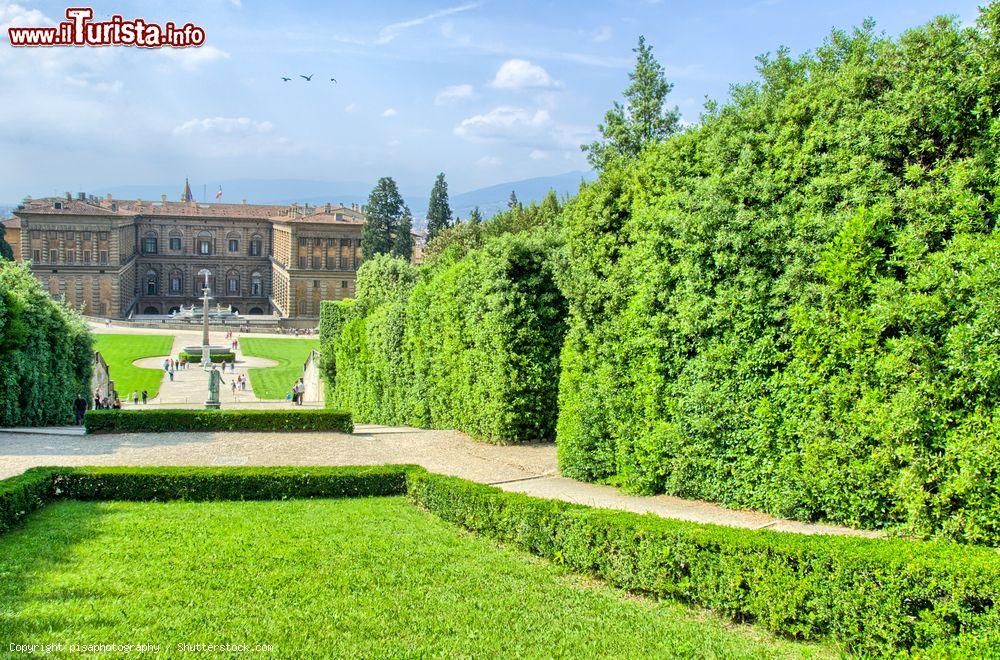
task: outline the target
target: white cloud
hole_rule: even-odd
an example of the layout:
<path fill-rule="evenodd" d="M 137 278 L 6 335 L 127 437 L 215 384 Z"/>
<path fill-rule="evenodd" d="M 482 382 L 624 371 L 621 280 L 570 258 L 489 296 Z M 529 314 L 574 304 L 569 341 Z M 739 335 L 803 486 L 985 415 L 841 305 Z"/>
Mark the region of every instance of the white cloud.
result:
<path fill-rule="evenodd" d="M 457 101 L 470 98 L 474 95 L 474 89 L 472 85 L 468 84 L 460 84 L 446 87 L 437 94 L 434 101 L 435 105 L 445 105 Z"/>
<path fill-rule="evenodd" d="M 386 109 L 382 112 L 382 116 L 387 118 L 392 117 L 397 115 L 397 110 L 391 107 Z"/>
<path fill-rule="evenodd" d="M 612 27 L 606 25 L 601 27 L 592 35 L 591 41 L 595 43 L 603 43 L 609 41 L 613 35 Z"/>
<path fill-rule="evenodd" d="M 404 31 L 410 28 L 415 27 L 436 19 L 477 8 L 480 3 L 477 2 L 473 3 L 469 3 L 433 12 L 427 15 L 418 18 L 391 24 L 386 26 L 381 29 L 374 43 L 380 45 L 386 44 L 394 40 Z"/>
<path fill-rule="evenodd" d="M 540 109 L 533 112 L 520 108 L 505 106 L 500 106 L 484 114 L 474 115 L 462 120 L 454 129 L 454 133 L 461 137 L 472 139 L 487 139 L 514 136 L 523 131 L 536 129 L 550 122 L 550 114 L 545 110 Z"/>
<path fill-rule="evenodd" d="M 545 160 L 549 158 L 550 154 L 546 151 L 539 149 L 535 149 L 530 152 L 529 157 L 530 159 L 538 161 L 539 160 Z"/>
<path fill-rule="evenodd" d="M 400 140 L 396 139 L 392 139 L 387 142 L 387 146 L 391 148 L 396 148 L 400 146 L 402 144 Z"/>
<path fill-rule="evenodd" d="M 356 105 L 353 101 L 344 107 L 344 112 L 347 113 L 353 113 L 356 109 Z"/>
<path fill-rule="evenodd" d="M 193 70 L 206 63 L 223 60 L 230 58 L 230 54 L 214 46 L 207 45 L 194 48 L 161 48 L 157 50 L 164 57 L 187 70 Z"/>
<path fill-rule="evenodd" d="M 498 70 L 492 83 L 494 87 L 502 89 L 510 89 L 549 88 L 556 85 L 544 68 L 533 64 L 529 61 L 521 59 L 511 59 L 504 62 Z"/>
<path fill-rule="evenodd" d="M 484 156 L 476 161 L 476 164 L 481 167 L 496 167 L 502 164 L 502 160 L 494 156 Z"/>
<path fill-rule="evenodd" d="M 223 135 L 265 133 L 270 132 L 274 126 L 268 121 L 259 121 L 244 117 L 233 118 L 221 117 L 213 117 L 211 118 L 191 119 L 175 127 L 173 132 L 178 135 L 211 134 Z"/>

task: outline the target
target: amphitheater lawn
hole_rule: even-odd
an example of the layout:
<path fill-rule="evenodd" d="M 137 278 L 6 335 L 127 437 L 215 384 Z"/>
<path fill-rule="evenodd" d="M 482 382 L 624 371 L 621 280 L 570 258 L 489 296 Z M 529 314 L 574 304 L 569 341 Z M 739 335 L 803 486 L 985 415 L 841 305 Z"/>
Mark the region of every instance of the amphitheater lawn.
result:
<path fill-rule="evenodd" d="M 319 348 L 319 339 L 267 338 L 251 338 L 240 338 L 240 347 L 245 355 L 267 358 L 277 361 L 278 365 L 267 368 L 249 369 L 249 375 L 254 393 L 260 399 L 284 399 L 296 381 L 302 374 L 302 368 L 311 351 Z"/>
<path fill-rule="evenodd" d="M 163 369 L 146 369 L 133 366 L 132 361 L 146 357 L 165 356 L 171 353 L 174 337 L 169 335 L 127 334 L 95 334 L 95 350 L 100 351 L 109 366 L 111 378 L 115 381 L 115 387 L 123 401 L 134 391 L 140 392 L 145 389 L 151 398 L 157 395 L 163 376 Z"/>
<path fill-rule="evenodd" d="M 829 655 L 831 649 L 773 638 L 751 627 L 728 624 L 707 614 L 672 603 L 648 601 L 566 573 L 563 569 L 465 533 L 399 498 L 192 503 L 58 502 L 37 512 L 21 527 L 0 537 L 0 637 L 2 645 L 32 643 L 124 644 L 130 642 L 158 644 L 172 655 L 185 655 L 181 644 L 271 645 L 271 657 L 502 656 L 620 657 L 681 656 L 715 657 Z"/>

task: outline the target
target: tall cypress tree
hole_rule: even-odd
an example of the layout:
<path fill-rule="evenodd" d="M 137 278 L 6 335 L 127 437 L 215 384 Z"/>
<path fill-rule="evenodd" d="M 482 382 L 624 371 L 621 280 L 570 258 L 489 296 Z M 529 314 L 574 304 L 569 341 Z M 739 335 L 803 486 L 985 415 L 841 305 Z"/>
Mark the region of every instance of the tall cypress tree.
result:
<path fill-rule="evenodd" d="M 438 174 L 431 192 L 427 215 L 427 221 L 428 239 L 432 239 L 453 224 L 452 211 L 449 204 L 449 195 L 444 173 Z"/>
<path fill-rule="evenodd" d="M 633 51 L 637 55 L 635 68 L 629 75 L 631 83 L 624 92 L 627 106 L 615 101 L 611 110 L 607 111 L 604 123 L 598 126 L 603 139 L 581 146 L 590 164 L 597 169 L 602 169 L 613 158 L 634 158 L 648 143 L 665 139 L 678 130 L 680 119 L 678 109 L 664 110 L 666 97 L 674 87 L 666 80 L 663 67 L 652 55 L 652 47 L 646 43 L 644 36 L 640 36 L 638 45 Z"/>
<path fill-rule="evenodd" d="M 472 224 L 480 224 L 482 221 L 482 216 L 478 205 L 470 212 L 469 222 Z"/>
<path fill-rule="evenodd" d="M 408 206 L 404 204 L 402 214 L 392 233 L 392 245 L 390 253 L 394 256 L 402 258 L 408 261 L 411 259 L 413 251 L 412 220 L 412 215 Z"/>
<path fill-rule="evenodd" d="M 393 251 L 395 238 L 398 234 L 398 227 L 403 218 L 405 204 L 400 194 L 396 182 L 390 177 L 382 177 L 370 194 L 366 210 L 366 221 L 362 231 L 362 258 L 367 260 L 378 254 L 387 254 Z M 409 229 L 405 233 L 409 237 Z"/>
<path fill-rule="evenodd" d="M 518 199 L 514 190 L 512 190 L 508 201 L 508 210 L 513 210 L 522 206 Z"/>

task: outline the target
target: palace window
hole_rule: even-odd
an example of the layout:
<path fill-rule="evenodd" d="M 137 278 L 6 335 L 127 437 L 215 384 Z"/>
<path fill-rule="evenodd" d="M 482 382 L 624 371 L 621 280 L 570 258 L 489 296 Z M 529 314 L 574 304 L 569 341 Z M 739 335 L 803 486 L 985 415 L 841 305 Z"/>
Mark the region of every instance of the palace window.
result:
<path fill-rule="evenodd" d="M 251 296 L 262 296 L 262 280 L 260 272 L 254 272 L 251 276 Z"/>
<path fill-rule="evenodd" d="M 342 280 L 341 283 L 341 288 L 347 288 L 348 286 L 348 281 L 344 280 Z"/>
<path fill-rule="evenodd" d="M 99 251 L 99 264 L 107 264 L 109 257 L 108 251 Z"/>
<path fill-rule="evenodd" d="M 153 270 L 149 270 L 146 275 L 146 295 L 157 295 L 157 273 Z"/>
<path fill-rule="evenodd" d="M 227 276 L 227 292 L 234 295 L 238 295 L 240 290 L 239 283 L 239 275 L 231 271 Z"/>
<path fill-rule="evenodd" d="M 299 269 L 303 269 L 307 268 L 307 257 L 305 256 L 299 256 Z"/>
<path fill-rule="evenodd" d="M 169 238 L 169 246 L 172 251 L 180 251 L 182 248 L 182 241 L 181 237 L 175 237 L 173 236 Z"/>
<path fill-rule="evenodd" d="M 32 253 L 32 258 L 36 263 L 41 261 L 40 253 L 41 255 L 41 253 L 39 249 L 34 249 Z"/>
<path fill-rule="evenodd" d="M 198 233 L 197 244 L 197 251 L 199 255 L 207 256 L 212 253 L 212 240 L 211 233 L 206 231 Z"/>
<path fill-rule="evenodd" d="M 153 232 L 148 232 L 143 239 L 143 254 L 156 254 L 158 250 L 157 241 L 157 235 Z"/>
<path fill-rule="evenodd" d="M 260 236 L 254 235 L 251 239 L 249 245 L 249 256 L 261 256 L 262 249 L 262 242 Z"/>
<path fill-rule="evenodd" d="M 89 231 L 84 231 L 83 234 L 83 240 L 88 242 L 91 238 L 91 232 Z"/>
<path fill-rule="evenodd" d="M 67 231 L 65 235 L 66 240 L 69 241 L 73 241 L 74 239 L 74 232 L 72 231 Z"/>
<path fill-rule="evenodd" d="M 75 262 L 75 251 L 71 248 L 66 251 L 66 262 L 71 264 Z"/>
<path fill-rule="evenodd" d="M 87 250 L 86 249 L 83 253 L 83 262 L 87 264 L 91 263 L 91 251 Z"/>
<path fill-rule="evenodd" d="M 50 263 L 54 263 L 58 261 L 58 251 L 56 250 L 50 250 L 49 253 L 49 259 Z"/>
<path fill-rule="evenodd" d="M 229 252 L 238 252 L 239 248 L 239 243 L 238 239 L 228 239 L 228 246 Z"/>
<path fill-rule="evenodd" d="M 182 291 L 182 276 L 178 273 L 173 273 L 170 278 L 170 292 L 173 294 L 180 294 Z"/>

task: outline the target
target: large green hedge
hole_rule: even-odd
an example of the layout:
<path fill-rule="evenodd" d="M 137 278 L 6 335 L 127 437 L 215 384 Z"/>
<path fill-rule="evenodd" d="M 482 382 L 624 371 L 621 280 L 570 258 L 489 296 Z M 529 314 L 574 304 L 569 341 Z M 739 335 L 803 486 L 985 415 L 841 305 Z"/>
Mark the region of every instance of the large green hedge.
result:
<path fill-rule="evenodd" d="M 776 633 L 802 639 L 833 638 L 859 654 L 890 654 L 903 650 L 932 649 L 932 655 L 976 656 L 997 648 L 1000 638 L 1000 564 L 994 551 L 944 542 L 923 542 L 806 535 L 739 529 L 685 522 L 530 497 L 451 477 L 413 471 L 407 476 L 410 499 L 444 519 L 505 544 L 511 544 L 629 591 L 672 598 L 709 608 L 741 622 L 754 622 Z"/>
<path fill-rule="evenodd" d="M 0 426 L 36 426 L 68 423 L 73 417 L 73 402 L 77 394 L 89 399 L 93 360 L 92 339 L 87 327 L 79 316 L 51 297 L 31 274 L 26 264 L 0 260 Z"/>
<path fill-rule="evenodd" d="M 864 527 L 899 526 L 913 533 L 997 544 L 1000 539 L 1000 239 L 996 226 L 1000 195 L 1000 5 L 991 4 L 975 27 L 942 18 L 891 41 L 868 26 L 850 34 L 837 32 L 815 52 L 795 60 L 783 52 L 760 61 L 761 82 L 735 87 L 730 105 L 708 107 L 699 126 L 650 149 L 636 162 L 607 169 L 565 212 L 568 268 L 561 282 L 570 305 L 569 329 L 562 357 L 558 441 L 561 467 L 567 476 L 620 483 L 643 492 L 663 492 L 765 510 L 798 519 L 827 519 Z"/>
<path fill-rule="evenodd" d="M 325 303 L 321 318 L 321 337 L 327 404 L 352 411 L 357 421 L 460 429 L 480 439 L 501 443 L 552 438 L 555 429 L 558 373 L 558 354 L 565 331 L 565 303 L 555 283 L 552 256 L 559 243 L 549 231 L 496 236 L 475 249 L 450 254 L 421 269 L 385 257 L 364 263 L 358 274 L 358 299 L 353 302 Z"/>
<path fill-rule="evenodd" d="M 87 433 L 166 432 L 189 431 L 337 431 L 347 433 L 353 433 L 353 425 L 351 413 L 325 409 L 225 410 L 191 409 L 142 409 L 104 410 L 89 410 L 84 417 L 84 426 Z"/>

